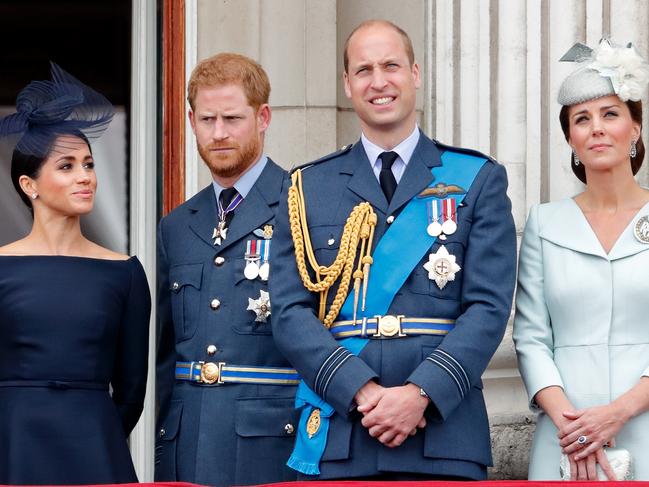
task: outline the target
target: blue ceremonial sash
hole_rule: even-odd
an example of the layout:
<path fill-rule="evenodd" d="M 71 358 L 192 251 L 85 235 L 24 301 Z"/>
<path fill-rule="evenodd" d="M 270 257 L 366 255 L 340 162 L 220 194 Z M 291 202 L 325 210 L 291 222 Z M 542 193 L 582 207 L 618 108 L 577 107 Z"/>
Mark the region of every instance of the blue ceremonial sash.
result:
<path fill-rule="evenodd" d="M 429 235 L 426 230 L 428 223 L 428 212 L 427 207 L 432 197 L 419 198 L 415 197 L 410 201 L 381 238 L 372 255 L 374 262 L 371 267 L 366 300 L 366 310 L 359 317 L 369 317 L 386 314 L 396 294 L 403 285 L 411 273 L 435 242 L 436 238 Z M 461 153 L 446 151 L 441 156 L 442 165 L 432 168 L 434 179 L 430 187 L 441 183 L 458 185 L 466 191 L 462 194 L 450 194 L 446 197 L 455 199 L 457 209 L 461 203 L 486 159 Z M 353 300 L 353 293 L 350 293 L 345 304 Z M 353 319 L 351 315 L 342 319 Z"/>
<path fill-rule="evenodd" d="M 360 318 L 386 314 L 396 294 L 425 254 L 429 251 L 436 239 L 427 233 L 428 217 L 427 206 L 433 196 L 423 198 L 415 197 L 410 201 L 381 238 L 374 251 L 367 292 L 365 311 L 359 314 Z M 296 409 L 303 408 L 301 415 L 294 449 L 287 463 L 289 467 L 307 475 L 318 475 L 320 461 L 326 447 L 329 419 L 334 414 L 335 410 L 302 381 L 297 388 L 295 404 Z M 487 159 L 465 154 L 445 150 L 441 157 L 442 165 L 432 168 L 433 180 L 430 187 L 441 183 L 457 185 L 464 189 L 464 193 L 444 196 L 455 199 L 457 209 Z M 352 338 L 340 339 L 339 343 L 355 355 L 359 354 L 368 342 L 367 338 Z M 354 312 L 354 291 L 348 295 L 339 315 L 340 320 L 352 320 Z M 309 417 L 314 409 L 320 409 L 320 426 L 317 432 L 309 438 L 306 427 Z"/>

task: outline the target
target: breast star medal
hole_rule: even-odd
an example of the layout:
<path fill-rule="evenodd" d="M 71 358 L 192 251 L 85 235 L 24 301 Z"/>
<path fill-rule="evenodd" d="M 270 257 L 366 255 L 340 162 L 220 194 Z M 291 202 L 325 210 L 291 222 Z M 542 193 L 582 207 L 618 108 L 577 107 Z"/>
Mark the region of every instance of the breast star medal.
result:
<path fill-rule="evenodd" d="M 271 305 L 268 292 L 260 289 L 260 297 L 257 299 L 248 298 L 249 302 L 247 310 L 252 311 L 256 314 L 255 322 L 259 322 L 266 323 L 268 318 L 271 314 Z"/>
<path fill-rule="evenodd" d="M 649 216 L 645 215 L 639 218 L 634 227 L 634 235 L 638 241 L 645 244 L 649 244 Z"/>
<path fill-rule="evenodd" d="M 449 281 L 453 281 L 455 278 L 455 274 L 461 270 L 461 268 L 456 262 L 456 257 L 448 252 L 444 245 L 443 245 L 438 248 L 437 252 L 429 254 L 429 261 L 422 266 L 428 271 L 429 279 L 434 280 L 439 289 L 443 289 Z"/>
<path fill-rule="evenodd" d="M 314 408 L 311 413 L 307 421 L 306 428 L 307 433 L 309 438 L 312 438 L 318 431 L 320 429 L 321 421 L 320 409 Z"/>

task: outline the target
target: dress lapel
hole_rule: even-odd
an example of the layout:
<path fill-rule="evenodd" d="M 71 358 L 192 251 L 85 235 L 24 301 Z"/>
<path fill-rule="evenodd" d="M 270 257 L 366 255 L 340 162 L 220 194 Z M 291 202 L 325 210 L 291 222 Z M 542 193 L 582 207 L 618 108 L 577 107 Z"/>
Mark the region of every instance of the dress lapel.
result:
<path fill-rule="evenodd" d="M 641 242 L 635 237 L 635 227 L 639 219 L 643 216 L 649 216 L 649 202 L 640 209 L 620 236 L 609 253 L 609 259 L 612 260 L 624 258 L 649 249 L 649 244 Z"/>
<path fill-rule="evenodd" d="M 649 210 L 649 203 L 640 210 L 621 234 L 610 252 L 606 254 L 597 237 L 577 203 L 570 197 L 553 204 L 553 213 L 546 215 L 543 219 L 543 225 L 539 233 L 540 237 L 557 245 L 583 253 L 589 254 L 609 260 L 614 260 L 630 256 L 649 249 L 649 245 L 639 242 L 634 236 L 634 227 L 640 217 L 647 214 Z"/>

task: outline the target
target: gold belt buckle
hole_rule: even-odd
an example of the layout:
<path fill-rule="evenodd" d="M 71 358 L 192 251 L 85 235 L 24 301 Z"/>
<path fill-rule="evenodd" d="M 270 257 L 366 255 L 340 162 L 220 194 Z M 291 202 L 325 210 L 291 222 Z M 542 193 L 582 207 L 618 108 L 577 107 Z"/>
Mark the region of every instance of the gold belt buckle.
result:
<path fill-rule="evenodd" d="M 402 315 L 386 315 L 382 316 L 379 315 L 375 316 L 377 322 L 377 333 L 372 336 L 378 338 L 405 337 L 406 336 L 401 329 L 401 320 L 406 316 Z"/>
<path fill-rule="evenodd" d="M 200 375 L 201 381 L 206 384 L 215 384 L 213 383 L 223 384 L 221 377 L 222 370 L 225 363 L 223 362 L 216 363 L 210 362 L 202 362 L 201 365 L 201 371 Z"/>

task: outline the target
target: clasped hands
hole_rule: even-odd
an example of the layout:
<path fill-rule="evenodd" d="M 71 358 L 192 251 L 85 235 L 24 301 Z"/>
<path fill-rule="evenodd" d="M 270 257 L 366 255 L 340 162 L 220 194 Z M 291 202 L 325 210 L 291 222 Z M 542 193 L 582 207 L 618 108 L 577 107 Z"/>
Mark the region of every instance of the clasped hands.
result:
<path fill-rule="evenodd" d="M 624 415 L 612 404 L 590 408 L 563 412 L 564 421 L 558 433 L 559 438 L 563 453 L 567 454 L 570 462 L 571 480 L 597 480 L 596 467 L 598 463 L 609 480 L 616 480 L 614 473 L 603 450 L 604 446 L 614 446 L 614 438 L 626 422 Z"/>
<path fill-rule="evenodd" d="M 410 383 L 403 386 L 385 387 L 379 385 L 373 381 L 369 381 L 357 392 L 354 399 L 358 410 L 363 416 L 361 423 L 368 431 L 370 435 L 388 447 L 396 447 L 400 445 L 410 436 L 414 436 L 419 428 L 424 428 L 426 424 L 424 413 L 430 399 L 421 395 L 418 386 Z"/>

